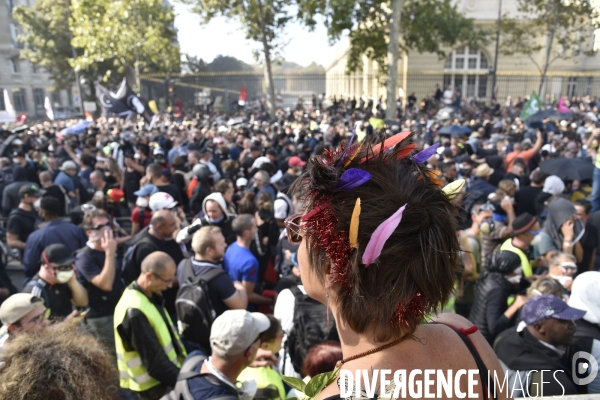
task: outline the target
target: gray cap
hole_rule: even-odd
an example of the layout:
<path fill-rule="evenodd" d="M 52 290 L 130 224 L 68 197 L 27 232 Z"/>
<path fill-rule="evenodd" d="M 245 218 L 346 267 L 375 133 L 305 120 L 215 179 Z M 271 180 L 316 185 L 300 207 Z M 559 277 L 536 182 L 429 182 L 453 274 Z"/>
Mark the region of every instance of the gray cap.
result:
<path fill-rule="evenodd" d="M 77 166 L 75 162 L 68 160 L 63 163 L 60 169 L 61 171 L 72 170 L 77 170 Z"/>
<path fill-rule="evenodd" d="M 0 332 L 4 332 L 7 326 L 16 323 L 37 307 L 44 304 L 42 299 L 30 293 L 18 293 L 12 295 L 4 301 L 0 307 L 0 320 L 4 326 L 0 330 Z"/>
<path fill-rule="evenodd" d="M 266 331 L 270 326 L 270 322 L 267 316 L 261 313 L 251 313 L 245 310 L 227 310 L 215 320 L 211 328 L 210 342 L 213 353 L 224 355 L 237 355 L 242 353 L 256 341 L 261 333 Z"/>

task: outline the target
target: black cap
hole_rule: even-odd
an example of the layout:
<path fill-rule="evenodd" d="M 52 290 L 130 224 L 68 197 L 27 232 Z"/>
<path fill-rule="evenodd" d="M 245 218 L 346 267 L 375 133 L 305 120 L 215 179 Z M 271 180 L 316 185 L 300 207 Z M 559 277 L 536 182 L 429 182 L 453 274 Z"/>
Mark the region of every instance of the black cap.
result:
<path fill-rule="evenodd" d="M 52 244 L 46 247 L 42 253 L 41 260 L 43 263 L 48 264 L 52 263 L 60 265 L 69 265 L 74 263 L 75 257 L 69 249 L 63 244 L 58 243 L 56 244 Z"/>
<path fill-rule="evenodd" d="M 43 196 L 45 192 L 44 190 L 40 188 L 37 184 L 26 184 L 20 188 L 18 193 L 20 198 L 32 197 L 39 198 Z"/>
<path fill-rule="evenodd" d="M 22 150 L 17 150 L 19 151 L 15 151 L 13 155 L 15 157 L 25 157 L 25 152 Z"/>
<path fill-rule="evenodd" d="M 535 225 L 537 218 L 533 216 L 528 213 L 523 213 L 516 218 L 512 223 L 513 233 L 516 234 L 520 234 L 525 232 L 531 229 Z"/>

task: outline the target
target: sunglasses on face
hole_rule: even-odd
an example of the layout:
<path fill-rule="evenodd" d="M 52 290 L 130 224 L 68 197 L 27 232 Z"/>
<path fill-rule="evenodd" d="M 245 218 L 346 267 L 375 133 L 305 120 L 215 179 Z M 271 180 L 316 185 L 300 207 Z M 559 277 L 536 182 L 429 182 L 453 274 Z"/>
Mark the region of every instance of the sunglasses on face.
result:
<path fill-rule="evenodd" d="M 154 273 L 152 274 L 166 284 L 172 284 L 175 278 L 174 277 L 168 280 L 167 280 L 163 278 L 159 275 L 156 273 Z"/>
<path fill-rule="evenodd" d="M 301 222 L 302 214 L 293 214 L 284 221 L 284 223 L 286 230 L 286 234 L 289 242 L 293 244 L 298 244 L 302 241 L 303 233 L 303 229 L 301 226 Z"/>
<path fill-rule="evenodd" d="M 101 230 L 108 227 L 110 228 L 110 224 L 108 223 L 106 224 L 102 224 L 96 225 L 91 228 L 91 230 Z"/>
<path fill-rule="evenodd" d="M 59 265 L 55 266 L 52 266 L 53 271 L 54 270 L 61 271 L 69 271 L 73 269 L 72 265 Z"/>

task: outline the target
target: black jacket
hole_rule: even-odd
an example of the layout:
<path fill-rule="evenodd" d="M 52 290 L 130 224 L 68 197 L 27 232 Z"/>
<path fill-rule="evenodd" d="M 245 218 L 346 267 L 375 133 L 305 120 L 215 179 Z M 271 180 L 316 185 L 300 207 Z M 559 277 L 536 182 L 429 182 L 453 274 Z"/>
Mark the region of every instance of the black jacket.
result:
<path fill-rule="evenodd" d="M 511 321 L 507 317 L 503 315 L 507 308 L 507 300 L 513 289 L 512 284 L 505 279 L 503 274 L 496 272 L 484 271 L 479 277 L 475 285 L 474 294 L 474 301 L 469 316 L 469 320 L 474 323 L 485 338 L 492 344 L 497 335 L 511 325 Z"/>
<path fill-rule="evenodd" d="M 134 350 L 138 352 L 142 361 L 150 376 L 159 381 L 165 386 L 169 386 L 173 387 L 176 383 L 179 372 L 179 368 L 169 360 L 162 347 L 154 331 L 144 313 L 137 309 L 131 308 L 127 310 L 124 320 L 117 327 L 117 331 L 123 342 L 126 351 L 130 351 Z M 165 324 L 169 326 L 163 305 L 164 301 L 162 295 L 154 295 L 149 300 L 154 304 L 161 315 Z M 169 327 L 173 345 L 178 355 L 182 355 L 184 350 L 179 347 L 174 334 Z M 143 293 L 140 287 L 135 282 L 131 287 L 125 290 L 137 290 Z"/>
<path fill-rule="evenodd" d="M 571 360 L 567 359 L 568 353 L 561 354 L 541 343 L 526 329 L 518 333 L 515 329 L 510 329 L 500 335 L 494 347 L 495 352 L 500 360 L 512 371 L 549 370 L 553 372 L 544 372 L 543 377 L 539 372 L 531 374 L 531 379 L 535 384 L 529 386 L 530 396 L 536 396 L 535 392 L 541 385 L 543 379 L 543 396 L 559 396 L 579 393 L 571 378 Z"/>
<path fill-rule="evenodd" d="M 13 170 L 13 177 L 14 181 L 6 186 L 3 191 L 2 196 L 2 210 L 3 216 L 8 217 L 11 210 L 17 207 L 20 202 L 20 199 L 18 193 L 20 188 L 24 185 L 34 183 L 27 180 L 27 174 L 25 168 L 17 166 Z"/>

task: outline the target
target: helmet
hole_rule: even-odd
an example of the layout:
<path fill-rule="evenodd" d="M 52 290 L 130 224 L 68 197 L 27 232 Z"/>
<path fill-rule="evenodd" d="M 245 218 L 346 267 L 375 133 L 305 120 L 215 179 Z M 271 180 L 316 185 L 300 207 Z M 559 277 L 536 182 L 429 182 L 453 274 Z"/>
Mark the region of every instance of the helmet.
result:
<path fill-rule="evenodd" d="M 206 165 L 202 164 L 198 164 L 193 167 L 193 173 L 198 179 L 201 183 L 207 183 L 209 178 L 211 174 L 210 170 Z"/>

